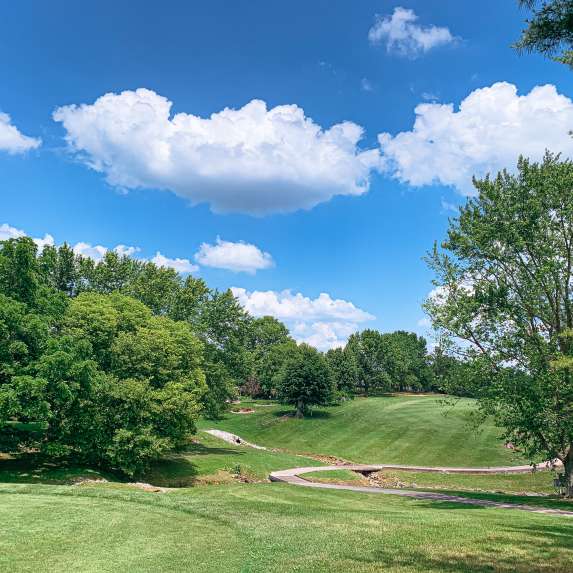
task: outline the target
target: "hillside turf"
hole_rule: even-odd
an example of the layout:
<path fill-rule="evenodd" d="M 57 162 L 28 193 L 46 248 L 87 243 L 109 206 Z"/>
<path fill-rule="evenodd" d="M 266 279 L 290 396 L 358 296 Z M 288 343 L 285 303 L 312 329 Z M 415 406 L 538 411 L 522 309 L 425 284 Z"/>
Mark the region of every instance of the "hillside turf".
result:
<path fill-rule="evenodd" d="M 442 397 L 403 395 L 354 399 L 339 406 L 315 409 L 312 415 L 304 419 L 295 419 L 285 406 L 260 404 L 256 402 L 241 404 L 256 409 L 252 414 L 226 414 L 223 420 L 216 422 L 204 420 L 201 427 L 223 429 L 239 435 L 247 440 L 264 446 L 275 447 L 291 452 L 332 456 L 359 463 L 389 463 L 410 465 L 480 467 L 527 464 L 527 461 L 505 446 L 499 438 L 500 431 L 490 422 L 476 428 L 472 414 L 476 410 L 473 401 L 468 399 L 459 400 L 455 406 L 444 406 Z"/>

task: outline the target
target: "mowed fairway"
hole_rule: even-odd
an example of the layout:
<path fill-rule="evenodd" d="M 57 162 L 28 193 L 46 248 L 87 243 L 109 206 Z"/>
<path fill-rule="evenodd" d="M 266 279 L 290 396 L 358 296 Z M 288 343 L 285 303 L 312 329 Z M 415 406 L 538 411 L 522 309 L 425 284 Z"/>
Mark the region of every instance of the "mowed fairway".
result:
<path fill-rule="evenodd" d="M 202 428 L 218 428 L 235 433 L 248 440 L 265 446 L 281 448 L 293 452 L 334 456 L 360 463 L 388 463 L 436 466 L 481 466 L 518 465 L 527 463 L 499 440 L 499 430 L 491 424 L 484 424 L 477 429 L 473 427 L 471 415 L 475 407 L 470 399 L 461 400 L 453 407 L 444 407 L 441 397 L 405 395 L 355 399 L 340 406 L 316 409 L 313 415 L 301 420 L 293 418 L 290 411 L 279 405 L 265 406 L 254 403 L 255 413 L 246 415 L 228 414 L 219 422 L 202 421 Z"/>
<path fill-rule="evenodd" d="M 14 572 L 102 572 L 121 571 L 160 572 L 164 571 L 231 572 L 370 572 L 385 571 L 408 572 L 549 571 L 556 573 L 571 571 L 573 556 L 573 520 L 509 510 L 494 510 L 440 502 L 418 501 L 340 491 L 315 491 L 278 484 L 238 484 L 202 487 L 161 494 L 99 486 L 0 485 L 0 570 Z"/>

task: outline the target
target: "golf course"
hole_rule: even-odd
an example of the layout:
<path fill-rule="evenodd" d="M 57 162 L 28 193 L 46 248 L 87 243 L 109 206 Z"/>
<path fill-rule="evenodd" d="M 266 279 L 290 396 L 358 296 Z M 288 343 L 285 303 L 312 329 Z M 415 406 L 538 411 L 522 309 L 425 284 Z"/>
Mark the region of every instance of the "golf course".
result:
<path fill-rule="evenodd" d="M 329 465 L 347 460 L 353 463 L 468 466 L 523 465 L 523 459 L 496 438 L 496 428 L 487 424 L 476 428 L 471 417 L 473 402 L 464 399 L 452 408 L 439 396 L 396 395 L 350 400 L 340 406 L 314 409 L 313 415 L 298 421 L 280 405 L 269 401 L 246 401 L 235 405 L 219 422 L 201 420 L 201 430 L 186 449 L 154 465 L 142 484 L 79 467 L 36 463 L 31 459 L 4 456 L 0 461 L 0 566 L 1 571 L 237 571 L 503 571 L 569 571 L 573 557 L 573 518 L 428 499 L 414 499 L 341 490 L 315 489 L 268 481 L 269 473 L 296 467 Z M 395 487 L 543 508 L 573 510 L 573 504 L 555 497 L 551 471 L 486 475 L 392 471 L 380 472 Z M 305 479 L 321 483 L 366 484 L 364 475 L 343 469 L 305 474 Z M 231 432 L 268 449 L 230 443 L 205 433 L 208 428 Z"/>

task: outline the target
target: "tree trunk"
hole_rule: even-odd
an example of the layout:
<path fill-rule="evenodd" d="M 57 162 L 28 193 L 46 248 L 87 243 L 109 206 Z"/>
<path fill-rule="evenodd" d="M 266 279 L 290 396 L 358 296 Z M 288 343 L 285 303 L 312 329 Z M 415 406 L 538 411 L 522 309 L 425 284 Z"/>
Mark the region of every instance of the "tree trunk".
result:
<path fill-rule="evenodd" d="M 302 398 L 299 398 L 297 402 L 297 408 L 295 416 L 297 418 L 303 418 L 304 416 L 304 402 Z"/>
<path fill-rule="evenodd" d="M 573 447 L 570 447 L 567 455 L 564 460 L 564 487 L 565 485 L 564 495 L 569 498 L 573 498 Z"/>

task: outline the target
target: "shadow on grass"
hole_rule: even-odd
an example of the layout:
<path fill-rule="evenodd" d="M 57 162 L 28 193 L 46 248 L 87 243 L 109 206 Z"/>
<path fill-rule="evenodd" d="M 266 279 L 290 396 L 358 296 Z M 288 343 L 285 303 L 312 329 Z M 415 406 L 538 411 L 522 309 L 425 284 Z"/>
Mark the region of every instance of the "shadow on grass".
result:
<path fill-rule="evenodd" d="M 527 573 L 539 571 L 551 571 L 551 573 L 570 573 L 573 560 L 573 522 L 555 522 L 557 523 L 508 526 L 499 522 L 492 522 L 492 528 L 487 536 L 467 539 L 467 530 L 459 536 L 458 542 L 461 549 L 448 551 L 436 551 L 424 544 L 414 548 L 403 548 L 399 551 L 392 547 L 387 548 L 382 545 L 371 553 L 353 558 L 358 562 L 378 565 L 381 571 L 393 568 L 407 570 L 430 572 L 469 572 L 473 573 L 492 572 L 508 573 L 512 572 Z"/>
<path fill-rule="evenodd" d="M 207 446 L 201 443 L 193 443 L 186 447 L 182 451 L 170 455 L 165 458 L 154 463 L 142 479 L 156 486 L 180 488 L 187 487 L 191 487 L 197 484 L 200 475 L 198 466 L 189 458 L 199 456 L 221 456 L 230 457 L 229 465 L 232 465 L 236 461 L 231 458 L 236 458 L 237 466 L 241 458 L 246 452 L 242 450 L 233 448 Z"/>
<path fill-rule="evenodd" d="M 332 417 L 332 413 L 325 409 L 315 409 L 308 412 L 301 420 L 314 419 L 324 419 Z M 275 417 L 282 418 L 290 418 L 295 419 L 295 411 L 291 409 L 286 410 L 279 410 L 272 413 Z"/>
<path fill-rule="evenodd" d="M 177 454 L 177 456 L 184 455 L 242 455 L 244 452 L 240 450 L 232 448 L 222 447 L 213 447 L 207 446 L 201 443 L 195 443 L 185 447 L 186 448 Z"/>
<path fill-rule="evenodd" d="M 121 482 L 126 481 L 121 477 L 111 473 L 79 466 L 71 462 L 62 461 L 57 463 L 51 462 L 37 456 L 30 455 L 15 457 L 0 457 L 0 482 L 9 483 L 63 485 L 70 484 L 85 480 L 102 480 Z"/>
<path fill-rule="evenodd" d="M 573 511 L 573 500 L 562 499 L 556 496 L 536 495 L 529 496 L 527 495 L 518 495 L 502 493 L 494 493 L 470 491 L 450 490 L 441 489 L 439 490 L 427 490 L 432 492 L 449 495 L 484 500 L 498 503 L 521 504 L 535 507 L 551 509 L 560 509 L 568 511 Z M 459 509 L 459 502 L 452 505 L 452 509 L 457 505 Z M 436 503 L 445 504 L 448 502 L 436 501 Z M 437 506 L 446 509 L 445 505 Z"/>

